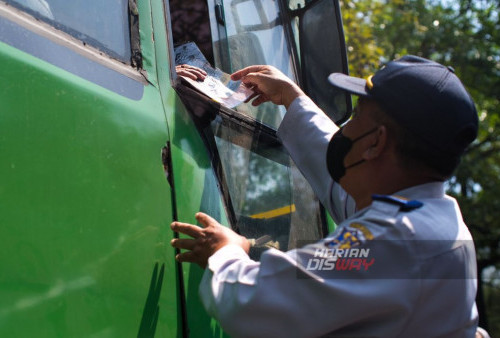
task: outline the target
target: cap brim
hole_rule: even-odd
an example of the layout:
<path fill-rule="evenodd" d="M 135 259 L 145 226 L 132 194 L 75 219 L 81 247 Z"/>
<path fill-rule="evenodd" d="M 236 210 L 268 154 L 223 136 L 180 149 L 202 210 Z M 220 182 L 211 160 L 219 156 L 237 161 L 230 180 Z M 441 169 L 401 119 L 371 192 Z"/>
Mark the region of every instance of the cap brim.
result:
<path fill-rule="evenodd" d="M 366 81 L 365 79 L 353 77 L 346 75 L 342 73 L 331 73 L 328 78 L 329 82 L 334 86 L 338 88 L 346 91 L 352 94 L 363 96 L 369 96 L 371 95 L 367 92 Z"/>

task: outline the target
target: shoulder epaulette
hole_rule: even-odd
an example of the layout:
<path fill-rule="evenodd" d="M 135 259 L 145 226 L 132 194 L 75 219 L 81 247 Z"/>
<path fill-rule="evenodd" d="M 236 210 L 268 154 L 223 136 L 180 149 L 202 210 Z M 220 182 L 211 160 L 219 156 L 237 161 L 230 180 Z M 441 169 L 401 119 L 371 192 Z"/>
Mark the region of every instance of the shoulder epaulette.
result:
<path fill-rule="evenodd" d="M 379 195 L 375 194 L 371 196 L 373 200 L 382 201 L 398 205 L 400 208 L 400 210 L 405 212 L 414 210 L 423 206 L 423 203 L 417 200 L 409 200 L 403 197 L 392 195 Z"/>

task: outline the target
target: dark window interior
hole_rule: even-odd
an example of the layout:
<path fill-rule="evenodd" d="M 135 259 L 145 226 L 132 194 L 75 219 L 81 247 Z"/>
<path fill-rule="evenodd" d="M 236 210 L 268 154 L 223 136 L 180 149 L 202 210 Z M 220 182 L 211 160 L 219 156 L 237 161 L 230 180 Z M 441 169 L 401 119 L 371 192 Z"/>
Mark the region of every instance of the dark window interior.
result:
<path fill-rule="evenodd" d="M 212 41 L 207 3 L 206 0 L 171 0 L 169 3 L 171 18 L 172 33 L 174 41 L 174 45 L 180 45 L 189 42 L 195 42 L 200 50 L 211 65 L 214 65 L 214 58 L 212 46 Z"/>

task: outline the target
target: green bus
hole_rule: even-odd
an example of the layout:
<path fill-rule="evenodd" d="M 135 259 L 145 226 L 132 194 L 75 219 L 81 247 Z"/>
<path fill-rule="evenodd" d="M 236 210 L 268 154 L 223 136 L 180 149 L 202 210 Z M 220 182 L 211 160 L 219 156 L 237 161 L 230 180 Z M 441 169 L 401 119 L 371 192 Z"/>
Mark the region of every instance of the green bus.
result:
<path fill-rule="evenodd" d="M 269 103 L 256 108 L 246 102 L 230 109 L 187 84 L 175 71 L 175 47 L 194 42 L 209 63 L 226 74 L 251 64 L 272 64 L 297 81 L 336 122 L 347 120 L 351 99 L 329 86 L 326 79 L 330 72 L 348 72 L 339 2 L 333 0 L 0 0 L 0 337 L 219 337 L 225 335 L 218 323 L 205 314 L 197 295 L 202 271 L 198 266 L 175 263 L 175 250 L 168 244 L 175 235 L 168 227 L 173 220 L 195 223 L 194 214 L 202 210 L 253 241 L 252 257 L 258 259 L 261 252 L 271 247 L 288 251 L 303 240 L 314 240 L 326 235 L 333 224 L 278 139 L 275 131 L 286 111 Z"/>

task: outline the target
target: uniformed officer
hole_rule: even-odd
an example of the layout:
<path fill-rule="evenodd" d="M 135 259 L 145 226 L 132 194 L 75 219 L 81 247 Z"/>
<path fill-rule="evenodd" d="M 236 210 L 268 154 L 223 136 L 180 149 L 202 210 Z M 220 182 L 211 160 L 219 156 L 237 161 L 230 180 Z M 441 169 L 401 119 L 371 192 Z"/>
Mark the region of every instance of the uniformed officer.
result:
<path fill-rule="evenodd" d="M 177 256 L 180 262 L 194 262 L 206 268 L 200 288 L 200 296 L 207 311 L 216 318 L 230 335 L 256 337 L 315 337 L 319 336 L 368 337 L 475 337 L 477 314 L 475 305 L 476 281 L 475 252 L 471 237 L 455 200 L 444 194 L 444 181 L 451 176 L 464 151 L 477 135 L 478 120 L 473 101 L 451 68 L 414 56 L 406 56 L 388 64 L 366 80 L 333 73 L 328 80 L 335 86 L 360 97 L 352 119 L 340 129 L 290 80 L 274 68 L 267 66 L 252 66 L 232 74 L 233 78 L 254 87 L 256 94 L 254 105 L 267 101 L 285 105 L 287 112 L 278 130 L 278 135 L 296 163 L 338 225 L 337 229 L 321 241 L 286 253 L 271 249 L 263 254 L 259 263 L 248 258 L 249 243 L 245 238 L 220 225 L 206 214 L 199 213 L 195 216 L 203 227 L 174 222 L 171 228 L 194 238 L 172 240 L 172 246 L 189 250 Z"/>

